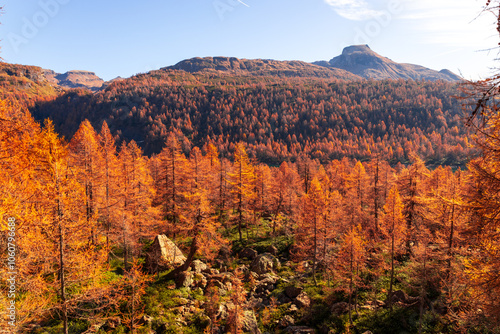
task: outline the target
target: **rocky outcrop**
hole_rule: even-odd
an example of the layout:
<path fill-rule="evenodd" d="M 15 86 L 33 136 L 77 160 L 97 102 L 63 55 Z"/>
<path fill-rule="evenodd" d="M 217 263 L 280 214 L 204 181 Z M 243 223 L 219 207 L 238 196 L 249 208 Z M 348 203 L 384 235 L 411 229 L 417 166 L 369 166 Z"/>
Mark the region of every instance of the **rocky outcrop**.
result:
<path fill-rule="evenodd" d="M 243 316 L 243 330 L 245 333 L 256 334 L 261 334 L 261 332 L 258 326 L 258 323 L 254 312 L 250 310 L 245 310 Z"/>
<path fill-rule="evenodd" d="M 305 77 L 328 78 L 334 78 L 346 80 L 360 80 L 361 78 L 344 70 L 333 68 L 327 68 L 301 61 L 283 61 L 264 59 L 240 59 L 232 57 L 211 57 L 199 58 L 199 57 L 181 61 L 177 64 L 163 69 L 168 69 L 181 70 L 192 73 L 203 72 L 213 73 L 220 72 L 230 73 L 231 75 L 250 76 L 266 76 L 289 77 Z"/>
<path fill-rule="evenodd" d="M 57 73 L 51 70 L 44 70 L 44 74 L 46 79 L 53 84 L 65 88 L 84 88 L 89 89 L 95 91 L 99 90 L 104 84 L 104 80 L 100 78 L 93 72 L 86 71 L 76 70 L 69 71 L 63 74 Z"/>
<path fill-rule="evenodd" d="M 150 273 L 154 273 L 165 270 L 174 266 L 182 265 L 186 260 L 186 258 L 182 252 L 169 238 L 164 235 L 158 235 L 154 240 L 146 257 L 145 267 Z"/>
<path fill-rule="evenodd" d="M 265 254 L 261 254 L 255 258 L 252 262 L 250 266 L 250 270 L 260 275 L 268 273 L 270 273 L 280 268 L 280 263 L 278 259 L 274 256 L 273 255 L 268 253 L 263 253 Z"/>
<path fill-rule="evenodd" d="M 344 48 L 342 54 L 332 59 L 328 62 L 324 61 L 315 62 L 314 64 L 328 68 L 342 69 L 364 78 L 369 79 L 381 80 L 385 79 L 424 80 L 433 81 L 440 80 L 453 82 L 462 80 L 462 78 L 448 70 L 436 71 L 419 65 L 400 63 L 395 62 L 372 51 L 368 45 L 355 45 Z"/>

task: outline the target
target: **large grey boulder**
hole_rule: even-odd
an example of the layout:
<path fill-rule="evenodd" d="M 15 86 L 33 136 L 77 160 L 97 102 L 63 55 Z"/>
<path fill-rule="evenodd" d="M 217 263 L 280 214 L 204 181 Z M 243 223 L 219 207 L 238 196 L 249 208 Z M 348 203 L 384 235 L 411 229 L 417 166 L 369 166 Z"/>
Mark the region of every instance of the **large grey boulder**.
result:
<path fill-rule="evenodd" d="M 256 334 L 261 334 L 255 314 L 252 310 L 246 310 L 244 311 L 243 322 L 243 330 L 245 333 Z"/>
<path fill-rule="evenodd" d="M 260 275 L 261 275 L 273 272 L 275 270 L 279 269 L 280 265 L 280 263 L 278 259 L 274 256 L 273 255 L 268 253 L 264 253 L 257 256 L 252 262 L 250 266 L 250 270 Z"/>
<path fill-rule="evenodd" d="M 155 237 L 155 238 L 146 257 L 146 261 L 145 265 L 149 272 L 156 272 L 161 271 L 177 266 L 182 265 L 186 260 L 186 258 L 182 252 L 167 236 L 163 235 L 159 235 Z"/>

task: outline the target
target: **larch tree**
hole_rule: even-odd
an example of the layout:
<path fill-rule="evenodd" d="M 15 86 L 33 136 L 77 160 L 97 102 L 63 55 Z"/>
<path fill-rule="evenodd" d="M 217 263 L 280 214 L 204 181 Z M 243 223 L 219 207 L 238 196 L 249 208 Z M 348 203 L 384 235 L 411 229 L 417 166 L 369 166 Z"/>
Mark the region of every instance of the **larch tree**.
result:
<path fill-rule="evenodd" d="M 350 172 L 346 177 L 345 199 L 344 203 L 345 213 L 348 217 L 352 226 L 356 226 L 360 223 L 366 229 L 366 213 L 365 196 L 367 183 L 367 176 L 365 168 L 361 162 L 357 162 Z"/>
<path fill-rule="evenodd" d="M 237 143 L 234 154 L 234 162 L 232 170 L 229 174 L 231 186 L 231 193 L 233 198 L 233 202 L 236 208 L 238 216 L 237 221 L 239 240 L 243 242 L 242 228 L 244 220 L 245 220 L 245 227 L 248 228 L 248 218 L 245 219 L 245 213 L 251 203 L 255 197 L 255 170 L 247 154 L 243 143 Z"/>
<path fill-rule="evenodd" d="M 42 139 L 38 151 L 40 157 L 38 173 L 38 186 L 42 200 L 36 204 L 41 213 L 37 225 L 43 232 L 52 245 L 46 249 L 53 252 L 47 254 L 57 266 L 56 276 L 58 280 L 53 281 L 53 288 L 57 290 L 59 299 L 58 305 L 63 321 L 63 332 L 68 334 L 68 319 L 74 313 L 78 303 L 83 301 L 86 293 L 95 288 L 106 269 L 106 257 L 105 250 L 97 248 L 87 242 L 90 229 L 87 223 L 86 208 L 81 209 L 81 198 L 85 196 L 85 185 L 77 183 L 76 172 L 67 164 L 68 152 L 67 147 L 63 144 L 55 133 L 51 123 L 47 122 L 42 133 Z"/>
<path fill-rule="evenodd" d="M 357 309 L 357 290 L 361 282 L 361 274 L 366 265 L 366 259 L 367 255 L 366 250 L 366 243 L 364 234 L 360 225 L 357 226 L 351 226 L 342 237 L 339 250 L 338 250 L 334 264 L 335 271 L 339 276 L 343 285 L 343 286 L 348 285 L 347 291 L 349 296 L 349 319 L 351 326 L 353 323 L 352 314 L 353 296 L 356 296 L 354 303 L 356 311 Z"/>
<path fill-rule="evenodd" d="M 496 73 L 491 77 L 484 80 L 473 82 L 467 82 L 462 85 L 462 94 L 465 98 L 464 107 L 469 114 L 468 124 L 473 131 L 476 148 L 480 150 L 481 155 L 469 163 L 470 176 L 467 181 L 467 189 L 468 195 L 466 208 L 470 216 L 467 233 L 471 248 L 476 250 L 466 262 L 467 273 L 472 287 L 470 291 L 472 300 L 476 301 L 475 305 L 470 309 L 467 320 L 481 325 L 488 323 L 487 327 L 491 330 L 498 329 L 500 325 L 500 277 L 498 270 L 500 263 L 500 209 L 498 205 L 500 198 L 500 107 L 499 99 L 500 74 Z M 496 17 L 496 31 L 500 36 L 500 2 L 496 0 L 487 0 L 485 4 L 485 10 L 493 13 Z"/>
<path fill-rule="evenodd" d="M 218 249 L 226 243 L 219 233 L 220 224 L 217 219 L 215 207 L 209 199 L 212 176 L 209 172 L 210 156 L 203 156 L 200 149 L 195 147 L 191 152 L 186 165 L 188 178 L 185 187 L 179 194 L 180 198 L 179 213 L 179 230 L 182 235 L 191 237 L 191 243 L 188 255 L 186 261 L 171 272 L 168 277 L 175 277 L 180 273 L 188 270 L 195 256 L 199 254 L 208 259 L 213 259 Z"/>
<path fill-rule="evenodd" d="M 69 144 L 70 154 L 70 164 L 75 167 L 76 177 L 79 183 L 83 184 L 85 190 L 84 205 L 86 213 L 86 219 L 90 229 L 90 234 L 89 239 L 94 244 L 98 244 L 97 221 L 97 211 L 99 198 L 101 194 L 102 178 L 101 167 L 103 163 L 101 158 L 99 144 L 96 132 L 88 120 L 84 120 L 75 134 L 72 138 Z"/>
<path fill-rule="evenodd" d="M 141 150 L 133 140 L 128 145 L 124 142 L 121 146 L 119 155 L 120 173 L 119 213 L 121 225 L 121 235 L 124 254 L 124 263 L 125 269 L 129 269 L 129 261 L 132 260 L 137 250 L 137 243 L 140 239 L 151 237 L 157 230 L 158 212 L 151 206 L 155 195 L 152 178 L 149 172 L 148 163 Z"/>
<path fill-rule="evenodd" d="M 317 266 L 320 255 L 321 246 L 323 241 L 323 236 L 321 232 L 324 225 L 324 213 L 326 205 L 326 199 L 321 185 L 318 179 L 316 177 L 311 181 L 309 193 L 303 195 L 302 200 L 301 218 L 298 224 L 295 235 L 296 239 L 296 247 L 297 251 L 295 255 L 300 259 L 312 261 L 312 270 L 314 283 L 317 284 L 316 275 Z"/>
<path fill-rule="evenodd" d="M 118 176 L 119 169 L 117 156 L 117 152 L 115 140 L 111 134 L 106 122 L 104 122 L 102 126 L 101 131 L 98 136 L 98 141 L 102 164 L 101 168 L 102 174 L 102 194 L 99 199 L 98 208 L 99 206 L 100 216 L 105 226 L 106 242 L 106 246 L 109 253 L 110 249 L 110 242 L 112 227 L 116 228 L 116 222 L 118 221 L 117 212 L 119 200 L 118 195 L 119 191 Z"/>
<path fill-rule="evenodd" d="M 426 185 L 429 174 L 429 171 L 422 160 L 418 157 L 414 156 L 412 165 L 402 170 L 398 179 L 398 187 L 401 191 L 401 197 L 404 204 L 404 209 L 403 213 L 406 221 L 406 231 L 407 235 L 406 240 L 406 248 L 407 254 L 411 254 L 412 250 L 412 246 L 418 242 L 416 238 L 418 228 L 422 225 L 427 224 L 428 215 L 426 211 L 426 204 L 428 192 Z"/>
<path fill-rule="evenodd" d="M 177 232 L 176 227 L 179 217 L 179 193 L 183 187 L 184 173 L 186 162 L 186 158 L 182 151 L 181 145 L 175 133 L 171 132 L 166 140 L 166 144 L 159 156 L 161 163 L 160 175 L 161 179 L 160 187 L 157 190 L 158 202 L 162 203 L 162 210 L 164 218 L 167 220 L 169 234 L 175 236 Z"/>
<path fill-rule="evenodd" d="M 384 208 L 384 213 L 382 217 L 382 221 L 383 223 L 381 227 L 382 232 L 388 237 L 388 242 L 390 243 L 387 247 L 389 251 L 391 264 L 389 289 L 388 296 L 388 303 L 392 308 L 392 296 L 395 271 L 395 259 L 396 253 L 405 239 L 407 226 L 405 224 L 403 212 L 403 205 L 397 188 L 393 187 L 390 191 Z"/>

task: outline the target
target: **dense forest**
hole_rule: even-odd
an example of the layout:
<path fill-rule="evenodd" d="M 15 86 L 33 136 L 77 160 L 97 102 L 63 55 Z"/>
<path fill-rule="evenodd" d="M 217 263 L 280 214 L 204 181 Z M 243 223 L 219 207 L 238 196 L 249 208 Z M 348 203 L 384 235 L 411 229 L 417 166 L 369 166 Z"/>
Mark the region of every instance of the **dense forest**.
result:
<path fill-rule="evenodd" d="M 65 90 L 48 84 L 40 68 L 2 63 L 0 69 L 0 246 L 5 257 L 0 270 L 1 332 L 40 334 L 98 333 L 103 334 L 232 333 L 360 333 L 500 333 L 500 153 L 500 75 L 480 82 L 458 84 L 407 80 L 340 80 L 332 78 L 249 76 L 211 72 L 192 74 L 168 68 L 114 82 L 99 92 Z M 485 4 L 498 13 L 498 0 Z"/>
<path fill-rule="evenodd" d="M 41 127 L 27 111 L 12 101 L 1 102 L 0 171 L 4 233 L 15 232 L 17 257 L 15 301 L 18 331 L 24 333 L 124 333 L 217 333 L 302 331 L 306 333 L 321 332 L 425 333 L 490 332 L 499 328 L 498 244 L 496 151 L 484 147 L 497 147 L 496 137 L 477 137 L 486 155 L 469 163 L 469 171 L 440 166 L 430 171 L 416 154 L 409 165 L 397 164 L 393 167 L 376 152 L 365 162 L 345 158 L 325 163 L 307 156 L 273 167 L 249 157 L 243 142 L 232 143 L 235 151 L 230 159 L 220 156 L 214 141 L 208 141 L 184 155 L 181 132 L 169 132 L 162 151 L 148 158 L 134 140 L 117 145 L 105 121 L 97 132 L 88 120 L 83 121 L 68 144 L 56 133 L 50 120 Z M 165 234 L 188 255 L 179 265 L 148 265 L 153 238 L 160 233 Z M 498 115 L 490 118 L 484 131 L 498 127 Z M 6 305 L 8 293 L 2 293 L 2 305 Z M 2 277 L 7 277 L 8 267 L 2 267 Z M 7 238 L 2 239 L 2 248 L 7 249 Z"/>
<path fill-rule="evenodd" d="M 113 134 L 126 141 L 135 140 L 148 155 L 160 152 L 170 131 L 182 132 L 184 153 L 188 153 L 191 147 L 200 146 L 211 140 L 224 157 L 230 157 L 234 151 L 234 143 L 245 142 L 250 155 L 262 162 L 277 166 L 284 161 L 296 161 L 301 154 L 317 159 L 323 163 L 344 157 L 366 160 L 376 151 L 391 163 L 410 162 L 412 154 L 418 154 L 429 164 L 464 165 L 472 152 L 468 142 L 461 102 L 453 97 L 460 94 L 457 85 L 445 82 L 407 81 L 350 81 L 331 79 L 230 76 L 226 74 L 203 73 L 191 74 L 181 71 L 163 69 L 113 83 L 103 91 L 94 94 L 84 91 L 71 91 L 52 101 L 40 104 L 33 108 L 33 115 L 40 121 L 51 117 L 57 132 L 70 139 L 83 120 L 87 119 L 99 129 L 103 121 L 107 122 Z"/>

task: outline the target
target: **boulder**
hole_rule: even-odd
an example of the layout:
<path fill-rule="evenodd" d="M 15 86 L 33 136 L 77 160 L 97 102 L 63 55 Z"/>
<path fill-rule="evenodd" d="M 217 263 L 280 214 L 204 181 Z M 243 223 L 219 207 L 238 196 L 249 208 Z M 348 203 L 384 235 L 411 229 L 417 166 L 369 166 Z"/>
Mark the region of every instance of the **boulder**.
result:
<path fill-rule="evenodd" d="M 271 254 L 275 256 L 279 255 L 278 254 L 278 251 L 276 247 L 272 245 L 271 245 L 267 247 L 266 252 Z"/>
<path fill-rule="evenodd" d="M 250 309 L 263 309 L 264 307 L 264 302 L 263 298 L 258 298 L 254 296 L 250 296 L 248 299 L 247 304 L 246 306 Z"/>
<path fill-rule="evenodd" d="M 245 333 L 256 334 L 261 334 L 261 332 L 258 326 L 258 323 L 254 312 L 250 310 L 246 310 L 245 312 L 244 310 L 243 321 L 243 330 Z"/>
<path fill-rule="evenodd" d="M 206 264 L 199 260 L 194 260 L 191 265 L 191 268 L 195 273 L 200 274 L 209 268 L 208 267 Z"/>
<path fill-rule="evenodd" d="M 252 262 L 250 266 L 250 270 L 260 275 L 273 272 L 273 271 L 278 269 L 280 266 L 280 264 L 277 258 L 271 254 L 267 253 L 264 253 L 257 256 Z"/>
<path fill-rule="evenodd" d="M 155 273 L 159 271 L 163 271 L 172 267 L 182 265 L 186 260 L 186 258 L 182 252 L 167 236 L 163 235 L 156 236 L 152 245 L 151 246 L 149 251 L 146 256 L 145 266 L 150 273 Z"/>
<path fill-rule="evenodd" d="M 252 260 L 253 260 L 257 257 L 258 253 L 257 251 L 251 248 L 245 248 L 239 253 L 239 257 L 242 258 L 246 258 Z"/>
<path fill-rule="evenodd" d="M 182 272 L 175 278 L 176 288 L 182 288 L 182 287 L 186 288 L 190 288 L 194 281 L 193 280 L 192 273 L 190 272 Z"/>
<path fill-rule="evenodd" d="M 287 328 L 296 324 L 295 323 L 294 318 L 289 315 L 285 315 L 279 322 L 279 327 L 282 328 Z"/>
<path fill-rule="evenodd" d="M 306 293 L 307 292 L 303 292 L 297 296 L 294 300 L 293 303 L 299 308 L 309 308 L 311 303 L 310 299 Z"/>
<path fill-rule="evenodd" d="M 303 292 L 303 288 L 301 287 L 289 286 L 285 288 L 285 292 L 286 296 L 292 299 L 296 298 L 298 296 Z"/>
<path fill-rule="evenodd" d="M 410 306 L 414 304 L 419 303 L 420 300 L 419 297 L 412 297 L 407 295 L 404 291 L 400 290 L 397 290 L 392 292 L 392 296 L 390 298 L 390 302 L 393 304 L 402 304 L 408 306 Z M 389 300 L 387 300 L 385 304 L 389 305 Z"/>
<path fill-rule="evenodd" d="M 152 323 L 154 319 L 153 317 L 147 315 L 143 315 L 139 320 L 139 322 L 138 324 L 142 326 L 143 325 L 147 327 L 147 328 L 151 328 L 152 324 Z"/>

